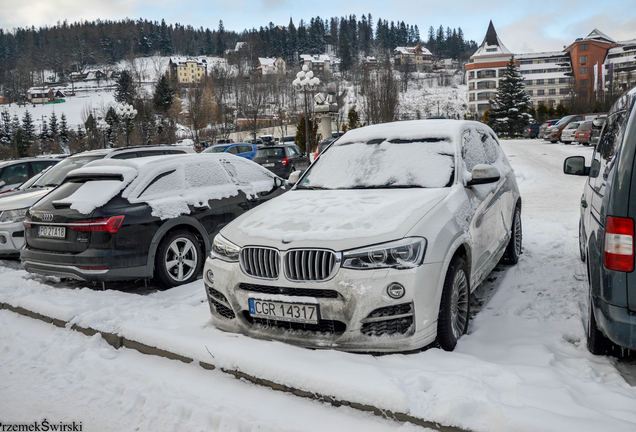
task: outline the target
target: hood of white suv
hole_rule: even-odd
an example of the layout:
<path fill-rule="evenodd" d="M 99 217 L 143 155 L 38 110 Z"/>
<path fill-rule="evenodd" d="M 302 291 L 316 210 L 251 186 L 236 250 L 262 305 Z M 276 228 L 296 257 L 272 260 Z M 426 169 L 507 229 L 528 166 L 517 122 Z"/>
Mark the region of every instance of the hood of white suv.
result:
<path fill-rule="evenodd" d="M 28 208 L 33 205 L 52 190 L 52 188 L 47 187 L 45 188 L 36 188 L 28 189 L 14 193 L 9 196 L 3 197 L 0 194 L 0 211 L 13 210 Z"/>
<path fill-rule="evenodd" d="M 259 245 L 285 249 L 299 247 L 315 247 L 341 250 L 403 238 L 415 224 L 441 201 L 450 192 L 450 188 L 410 188 L 406 189 L 331 190 L 293 190 L 256 208 L 235 220 L 222 230 L 222 235 L 232 242 L 240 246 Z"/>

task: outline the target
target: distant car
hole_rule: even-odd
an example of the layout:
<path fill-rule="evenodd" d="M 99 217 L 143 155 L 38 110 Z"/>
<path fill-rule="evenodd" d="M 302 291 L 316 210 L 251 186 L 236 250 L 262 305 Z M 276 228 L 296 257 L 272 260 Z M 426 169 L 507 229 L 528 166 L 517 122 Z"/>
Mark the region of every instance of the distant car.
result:
<path fill-rule="evenodd" d="M 547 139 L 546 132 L 548 127 L 552 126 L 555 123 L 560 119 L 551 119 L 553 120 L 548 120 L 544 122 L 540 125 L 538 137 L 540 139 Z"/>
<path fill-rule="evenodd" d="M 233 140 L 228 138 L 229 139 L 217 139 L 216 144 L 227 144 L 234 143 L 234 141 Z"/>
<path fill-rule="evenodd" d="M 208 148 L 202 152 L 205 153 L 227 153 L 236 155 L 251 160 L 253 160 L 256 153 L 258 149 L 257 145 L 248 143 L 235 143 L 233 144 L 218 144 Z"/>
<path fill-rule="evenodd" d="M 514 173 L 493 131 L 483 123 L 453 120 L 420 120 L 379 124 L 351 130 L 331 145 L 297 182 L 294 189 L 234 220 L 215 237 L 210 255 L 206 261 L 203 277 L 214 326 L 225 331 L 309 347 L 365 352 L 397 352 L 417 350 L 435 342 L 445 350 L 452 350 L 469 326 L 471 292 L 481 284 L 503 256 L 509 264 L 518 262 L 522 249 L 521 200 Z"/>
<path fill-rule="evenodd" d="M 279 142 L 282 144 L 294 144 L 295 142 L 295 135 L 284 135 Z"/>
<path fill-rule="evenodd" d="M 577 175 L 585 177 L 583 192 L 580 202 L 579 245 L 580 257 L 587 269 L 588 300 L 586 330 L 587 348 L 592 354 L 620 356 L 624 350 L 636 350 L 636 270 L 635 266 L 636 236 L 634 221 L 636 217 L 636 190 L 633 186 L 636 173 L 636 87 L 623 95 L 615 102 L 606 118 L 600 139 L 592 156 L 591 163 L 586 166 L 585 156 L 573 156 L 565 159 L 563 167 L 565 174 Z"/>
<path fill-rule="evenodd" d="M 61 158 L 25 158 L 16 160 L 0 161 L 0 194 L 15 189 L 35 175 L 47 168 L 59 162 Z"/>
<path fill-rule="evenodd" d="M 61 183 L 69 172 L 95 160 L 111 158 L 118 160 L 161 155 L 170 155 L 194 153 L 192 148 L 184 146 L 144 146 L 97 150 L 80 153 L 70 156 L 53 166 L 32 182 L 30 180 L 15 191 L 0 195 L 0 257 L 16 257 L 24 243 L 24 228 L 22 221 L 28 209 Z"/>
<path fill-rule="evenodd" d="M 219 230 L 237 216 L 285 191 L 284 181 L 256 164 L 231 154 L 207 154 L 172 157 L 140 158 L 123 163 L 111 159 L 93 162 L 68 174 L 63 183 L 27 211 L 24 222 L 26 243 L 20 254 L 24 269 L 32 273 L 99 282 L 154 278 L 163 286 L 170 287 L 194 281 L 198 277 L 213 238 Z"/>
<path fill-rule="evenodd" d="M 590 144 L 591 134 L 592 129 L 593 125 L 592 121 L 582 121 L 579 125 L 575 132 L 574 137 L 575 141 L 580 144 L 587 146 Z"/>
<path fill-rule="evenodd" d="M 566 144 L 571 144 L 575 139 L 575 134 L 581 122 L 573 121 L 568 124 L 561 132 L 560 141 Z"/>
<path fill-rule="evenodd" d="M 607 118 L 607 115 L 602 115 L 592 120 L 592 128 L 590 136 L 590 145 L 595 146 L 597 145 L 603 126 Z"/>
<path fill-rule="evenodd" d="M 525 127 L 522 135 L 525 137 L 530 138 L 535 138 L 538 136 L 540 127 L 542 123 L 535 122 Z"/>
<path fill-rule="evenodd" d="M 247 139 L 243 142 L 250 144 L 255 144 L 259 147 L 263 145 L 263 141 L 259 138 L 256 138 L 256 140 L 252 139 Z"/>
<path fill-rule="evenodd" d="M 290 144 L 285 145 L 265 146 L 259 149 L 254 157 L 253 161 L 268 169 L 280 177 L 287 179 L 291 173 L 297 170 L 304 170 L 309 166 L 310 162 L 308 157 L 302 153 L 296 145 Z"/>

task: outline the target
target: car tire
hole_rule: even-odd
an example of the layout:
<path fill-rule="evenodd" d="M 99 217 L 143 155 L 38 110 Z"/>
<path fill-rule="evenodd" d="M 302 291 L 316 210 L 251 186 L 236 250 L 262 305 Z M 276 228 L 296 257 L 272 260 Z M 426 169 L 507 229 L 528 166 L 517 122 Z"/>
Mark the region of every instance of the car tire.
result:
<path fill-rule="evenodd" d="M 503 257 L 504 261 L 509 264 L 517 264 L 520 256 L 522 253 L 522 243 L 523 237 L 521 215 L 521 210 L 519 206 L 516 206 L 514 214 L 511 229 L 511 235 Z"/>
<path fill-rule="evenodd" d="M 451 262 L 446 275 L 443 288 L 438 319 L 437 332 L 437 343 L 444 351 L 452 351 L 456 346 L 458 340 L 467 331 L 470 315 L 470 287 L 468 267 L 465 260 L 457 255 Z"/>
<path fill-rule="evenodd" d="M 176 230 L 165 236 L 161 241 L 157 250 L 155 261 L 155 277 L 161 286 L 168 288 L 192 282 L 197 278 L 201 270 L 204 259 L 200 244 L 195 235 L 188 231 L 184 230 Z"/>
<path fill-rule="evenodd" d="M 611 355 L 614 350 L 615 346 L 598 328 L 592 305 L 592 301 L 591 289 L 590 291 L 588 310 L 588 323 L 586 331 L 587 348 L 589 352 L 595 355 Z"/>

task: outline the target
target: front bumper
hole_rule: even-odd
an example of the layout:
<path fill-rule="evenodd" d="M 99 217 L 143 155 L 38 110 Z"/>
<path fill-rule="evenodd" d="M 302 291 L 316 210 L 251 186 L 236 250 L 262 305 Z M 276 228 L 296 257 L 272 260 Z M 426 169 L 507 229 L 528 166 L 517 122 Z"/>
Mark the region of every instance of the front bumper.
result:
<path fill-rule="evenodd" d="M 260 339 L 275 340 L 311 348 L 330 348 L 355 352 L 402 352 L 420 349 L 434 341 L 437 333 L 437 321 L 441 291 L 440 277 L 442 270 L 442 263 L 424 264 L 414 269 L 404 270 L 387 269 L 362 271 L 340 268 L 332 279 L 320 282 L 291 282 L 282 273 L 277 280 L 256 279 L 245 274 L 238 263 L 229 263 L 218 259 L 208 258 L 204 270 L 204 280 L 212 317 L 213 324 L 221 330 L 243 334 Z M 274 295 L 280 302 L 301 303 L 308 300 L 319 304 L 320 324 L 300 324 L 254 318 L 249 313 L 248 302 L 250 298 L 269 300 Z M 395 281 L 405 287 L 405 295 L 397 300 L 389 297 L 386 292 L 387 286 Z M 208 277 L 208 269 L 213 273 L 213 282 Z"/>
<path fill-rule="evenodd" d="M 21 221 L 19 222 L 14 222 L 0 223 L 0 257 L 13 256 L 18 256 L 25 241 L 24 238 L 25 233 L 24 231 L 24 227 Z"/>

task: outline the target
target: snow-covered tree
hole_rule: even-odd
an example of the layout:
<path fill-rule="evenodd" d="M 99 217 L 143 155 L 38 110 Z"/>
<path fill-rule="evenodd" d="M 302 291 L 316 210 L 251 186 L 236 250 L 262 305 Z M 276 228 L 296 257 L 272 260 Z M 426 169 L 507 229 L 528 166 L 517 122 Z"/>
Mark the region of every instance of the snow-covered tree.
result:
<path fill-rule="evenodd" d="M 33 123 L 32 117 L 28 109 L 24 114 L 21 127 L 22 131 L 21 139 L 18 145 L 18 149 L 20 157 L 28 156 L 30 148 L 34 140 L 36 135 L 35 131 L 35 127 Z"/>
<path fill-rule="evenodd" d="M 489 101 L 491 106 L 487 122 L 495 132 L 507 134 L 509 136 L 518 136 L 522 134 L 524 127 L 530 123 L 532 117 L 527 112 L 530 106 L 530 98 L 526 92 L 522 77 L 513 56 L 506 67 L 503 78 L 499 82 L 499 86 L 496 93 L 495 99 Z"/>
<path fill-rule="evenodd" d="M 59 137 L 60 143 L 64 148 L 68 148 L 69 137 L 69 133 L 66 116 L 63 112 L 62 114 L 59 127 Z"/>

